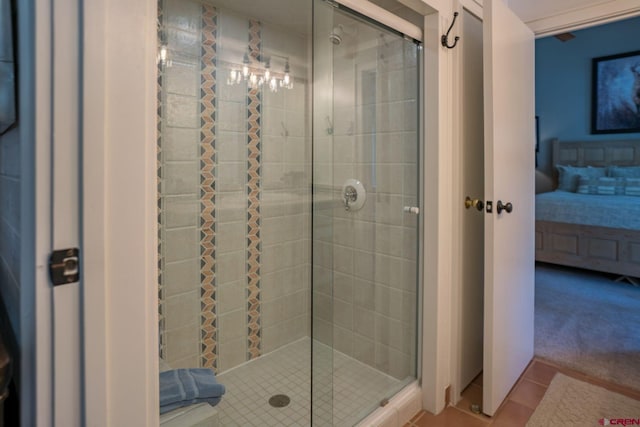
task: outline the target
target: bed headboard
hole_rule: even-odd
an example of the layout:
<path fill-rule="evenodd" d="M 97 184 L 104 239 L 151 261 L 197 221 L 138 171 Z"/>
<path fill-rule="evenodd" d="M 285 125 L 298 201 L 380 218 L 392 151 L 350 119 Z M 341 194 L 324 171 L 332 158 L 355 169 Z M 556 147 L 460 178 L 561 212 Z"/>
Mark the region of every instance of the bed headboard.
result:
<path fill-rule="evenodd" d="M 625 166 L 640 165 L 640 139 L 636 140 L 617 140 L 609 141 L 605 140 L 595 141 L 560 141 L 557 139 L 552 139 L 552 145 L 553 149 L 552 154 L 552 166 L 555 170 L 555 165 L 567 165 L 583 167 L 586 166 L 595 166 L 599 167 L 616 165 L 621 166 Z"/>

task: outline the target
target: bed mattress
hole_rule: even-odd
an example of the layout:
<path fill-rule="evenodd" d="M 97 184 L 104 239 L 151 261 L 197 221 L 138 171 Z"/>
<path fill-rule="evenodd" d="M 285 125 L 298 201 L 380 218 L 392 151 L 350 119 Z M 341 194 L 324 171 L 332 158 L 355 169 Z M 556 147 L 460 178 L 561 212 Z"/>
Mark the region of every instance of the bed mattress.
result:
<path fill-rule="evenodd" d="M 640 230 L 640 197 L 628 196 L 595 195 L 574 193 L 563 191 L 555 191 L 536 195 L 536 220 L 587 225 L 625 229 Z"/>

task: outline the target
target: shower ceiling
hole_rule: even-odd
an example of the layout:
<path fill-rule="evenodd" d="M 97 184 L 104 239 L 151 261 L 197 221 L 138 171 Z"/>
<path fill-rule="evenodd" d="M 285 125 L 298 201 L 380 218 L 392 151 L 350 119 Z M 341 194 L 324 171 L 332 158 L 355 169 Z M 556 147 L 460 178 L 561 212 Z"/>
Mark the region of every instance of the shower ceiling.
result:
<path fill-rule="evenodd" d="M 416 12 L 412 9 L 403 4 L 397 0 L 370 0 L 370 2 L 385 9 L 406 20 L 419 27 L 422 27 L 424 23 L 423 20 L 424 20 L 423 16 Z"/>
<path fill-rule="evenodd" d="M 300 0 L 293 2 L 286 0 L 275 0 L 267 2 L 263 1 L 247 0 L 218 0 L 215 4 L 228 9 L 249 16 L 260 16 L 262 20 L 288 29 L 300 34 L 308 34 L 311 29 L 311 12 L 307 1 Z M 423 22 L 423 16 L 414 11 L 397 0 L 370 0 L 370 2 L 385 9 L 422 28 Z"/>
<path fill-rule="evenodd" d="M 277 25 L 300 34 L 308 34 L 311 29 L 311 9 L 307 1 L 299 0 L 294 1 L 286 0 L 272 0 L 268 1 L 258 0 L 216 0 L 216 5 L 246 16 L 253 16 L 260 17 L 261 21 Z"/>

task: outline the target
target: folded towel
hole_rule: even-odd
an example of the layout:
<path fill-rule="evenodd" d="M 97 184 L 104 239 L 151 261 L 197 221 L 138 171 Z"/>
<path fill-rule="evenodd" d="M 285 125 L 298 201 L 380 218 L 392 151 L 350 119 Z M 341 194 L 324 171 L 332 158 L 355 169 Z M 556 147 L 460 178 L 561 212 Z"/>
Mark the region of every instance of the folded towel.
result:
<path fill-rule="evenodd" d="M 198 403 L 208 403 L 213 406 L 220 402 L 222 396 L 225 392 L 225 387 L 217 382 L 213 371 L 206 368 L 196 368 L 192 369 L 178 369 L 166 371 L 160 373 L 160 414 L 182 407 Z"/>

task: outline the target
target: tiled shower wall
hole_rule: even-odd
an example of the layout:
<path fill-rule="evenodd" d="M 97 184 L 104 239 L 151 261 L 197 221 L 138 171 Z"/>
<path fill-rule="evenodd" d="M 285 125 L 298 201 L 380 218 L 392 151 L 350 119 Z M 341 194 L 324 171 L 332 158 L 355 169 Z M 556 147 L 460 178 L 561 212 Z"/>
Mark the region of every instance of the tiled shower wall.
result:
<path fill-rule="evenodd" d="M 340 202 L 332 209 L 317 210 L 314 222 L 314 333 L 317 338 L 342 352 L 395 377 L 402 379 L 415 374 L 417 275 L 416 257 L 418 232 L 417 216 L 402 211 L 404 206 L 417 206 L 418 159 L 417 138 L 417 65 L 416 50 L 398 37 L 374 33 L 372 37 L 365 37 L 366 27 L 362 24 L 354 31 L 361 39 L 344 37 L 343 43 L 326 52 L 317 49 L 318 54 L 330 55 L 325 62 L 333 65 L 333 116 L 316 128 L 315 158 L 317 163 L 315 180 L 321 194 L 340 200 L 340 191 L 346 179 L 355 178 L 362 182 L 367 192 L 367 201 L 360 211 L 346 211 Z M 328 84 L 320 79 L 315 84 Z"/>
<path fill-rule="evenodd" d="M 214 4 L 180 0 L 165 0 L 160 9 L 161 38 L 168 46 L 168 61 L 160 67 L 159 154 L 160 268 L 161 355 L 173 367 L 209 366 L 221 372 L 309 334 L 310 266 L 310 193 L 310 143 L 308 127 L 306 72 L 307 44 L 304 36 L 291 35 L 274 26 L 218 8 Z M 295 78 L 294 88 L 273 93 L 267 89 L 251 90 L 244 84 L 228 85 L 227 77 L 231 68 L 237 69 L 247 51 L 255 58 L 265 55 L 289 56 Z M 285 67 L 275 56 L 271 67 Z"/>

